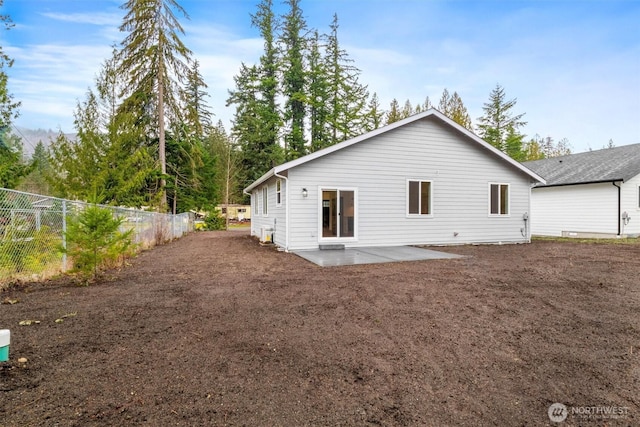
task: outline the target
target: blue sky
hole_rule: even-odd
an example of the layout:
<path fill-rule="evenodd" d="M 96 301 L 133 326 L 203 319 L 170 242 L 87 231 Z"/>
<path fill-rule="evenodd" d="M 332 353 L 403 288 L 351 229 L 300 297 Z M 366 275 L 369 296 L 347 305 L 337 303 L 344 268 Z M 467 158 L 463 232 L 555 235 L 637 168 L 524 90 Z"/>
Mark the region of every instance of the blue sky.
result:
<path fill-rule="evenodd" d="M 360 81 L 377 93 L 385 109 L 394 97 L 402 104 L 408 98 L 414 105 L 429 96 L 436 105 L 444 87 L 460 94 L 474 122 L 482 113 L 482 106 L 497 83 L 504 87 L 508 98 L 517 98 L 516 113 L 526 113 L 526 135 L 552 136 L 556 140 L 567 137 L 575 152 L 601 148 L 612 139 L 617 146 L 640 142 L 640 0 L 503 1 L 371 0 L 302 0 L 301 5 L 309 27 L 326 33 L 334 13 L 339 14 L 339 40 L 361 72 Z M 9 89 L 21 103 L 21 116 L 14 122 L 17 126 L 73 132 L 73 112 L 78 100 L 83 100 L 103 62 L 110 55 L 111 45 L 119 43 L 125 36 L 117 30 L 125 12 L 119 7 L 125 0 L 5 0 L 1 13 L 10 15 L 16 26 L 2 35 L 1 45 L 16 63 L 9 71 Z M 198 59 L 211 96 L 209 102 L 215 115 L 229 128 L 234 109 L 224 104 L 241 62 L 255 63 L 262 52 L 262 42 L 255 28 L 250 28 L 250 16 L 259 0 L 178 0 L 190 16 L 191 20 L 182 20 L 186 33 L 183 40 Z M 274 0 L 276 12 L 285 12 L 279 0 Z"/>

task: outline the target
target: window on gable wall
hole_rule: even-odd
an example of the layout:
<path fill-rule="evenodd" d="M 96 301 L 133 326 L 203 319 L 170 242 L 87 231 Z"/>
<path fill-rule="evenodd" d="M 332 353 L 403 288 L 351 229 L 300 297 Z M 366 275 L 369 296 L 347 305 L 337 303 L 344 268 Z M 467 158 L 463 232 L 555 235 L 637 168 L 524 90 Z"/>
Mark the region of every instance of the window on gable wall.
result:
<path fill-rule="evenodd" d="M 407 213 L 409 215 L 431 215 L 431 181 L 417 181 L 409 180 L 407 184 L 407 196 L 408 200 Z"/>
<path fill-rule="evenodd" d="M 265 185 L 262 189 L 262 212 L 265 217 L 268 213 L 268 186 Z"/>
<path fill-rule="evenodd" d="M 498 184 L 490 183 L 490 215 L 509 215 L 509 184 Z"/>
<path fill-rule="evenodd" d="M 277 179 L 276 182 L 276 206 L 280 206 L 281 204 L 281 179 Z"/>

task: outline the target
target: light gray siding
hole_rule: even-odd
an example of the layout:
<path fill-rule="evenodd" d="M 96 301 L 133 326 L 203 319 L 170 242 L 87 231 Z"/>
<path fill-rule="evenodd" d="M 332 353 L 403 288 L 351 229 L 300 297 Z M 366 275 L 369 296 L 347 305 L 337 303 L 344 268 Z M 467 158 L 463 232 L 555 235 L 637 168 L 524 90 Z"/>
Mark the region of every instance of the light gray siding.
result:
<path fill-rule="evenodd" d="M 532 192 L 532 235 L 562 236 L 563 232 L 618 234 L 618 228 L 617 218 L 618 212 L 618 189 L 611 183 L 603 183 L 534 188 Z"/>
<path fill-rule="evenodd" d="M 290 196 L 290 231 L 289 249 L 317 248 L 319 243 L 320 188 L 348 188 L 357 190 L 357 238 L 345 241 L 346 246 L 371 246 L 421 244 L 452 244 L 492 242 L 527 242 L 523 214 L 529 211 L 531 178 L 460 133 L 432 118 L 424 118 L 293 168 L 289 170 Z M 407 217 L 407 179 L 432 181 L 432 216 L 415 218 Z M 510 184 L 510 215 L 501 217 L 490 217 L 489 212 L 489 186 L 490 182 Z M 307 188 L 308 196 L 302 197 L 302 188 Z"/>
<path fill-rule="evenodd" d="M 640 234 L 640 175 L 637 175 L 630 180 L 622 184 L 621 189 L 622 195 L 622 200 L 621 211 L 624 212 L 626 211 L 631 218 L 628 224 L 623 228 L 623 234 L 632 235 L 636 235 Z"/>
<path fill-rule="evenodd" d="M 253 190 L 251 194 L 252 204 L 251 235 L 260 237 L 262 227 L 271 227 L 274 231 L 274 243 L 282 247 L 286 247 L 286 180 L 274 177 L 267 181 L 262 185 Z M 267 187 L 267 215 L 263 214 L 263 188 Z M 276 184 L 277 180 L 281 180 L 281 203 L 277 204 Z"/>

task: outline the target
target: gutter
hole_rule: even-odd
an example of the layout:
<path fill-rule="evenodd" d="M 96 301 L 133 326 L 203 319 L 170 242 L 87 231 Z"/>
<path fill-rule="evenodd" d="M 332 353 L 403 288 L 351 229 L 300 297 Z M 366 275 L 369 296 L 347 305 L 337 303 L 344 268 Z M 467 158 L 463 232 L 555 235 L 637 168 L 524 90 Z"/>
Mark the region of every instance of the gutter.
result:
<path fill-rule="evenodd" d="M 616 184 L 616 181 L 612 181 L 613 186 L 615 186 L 618 190 L 618 202 L 617 219 L 617 223 L 618 227 L 617 236 L 620 237 L 621 235 L 621 188 L 620 186 Z"/>
<path fill-rule="evenodd" d="M 285 252 L 288 252 L 289 242 L 289 208 L 290 204 L 289 195 L 290 194 L 289 189 L 289 182 L 287 177 L 279 174 L 274 170 L 274 176 L 278 178 L 284 179 L 286 184 L 285 199 L 286 197 L 285 204 L 285 235 L 286 233 L 285 240 Z"/>
<path fill-rule="evenodd" d="M 620 178 L 616 179 L 612 179 L 598 180 L 579 182 L 560 183 L 556 184 L 544 184 L 542 185 L 536 184 L 534 188 L 560 187 L 561 186 L 584 185 L 591 184 L 605 183 L 612 182 L 610 183 L 620 182 L 624 182 L 624 179 Z"/>

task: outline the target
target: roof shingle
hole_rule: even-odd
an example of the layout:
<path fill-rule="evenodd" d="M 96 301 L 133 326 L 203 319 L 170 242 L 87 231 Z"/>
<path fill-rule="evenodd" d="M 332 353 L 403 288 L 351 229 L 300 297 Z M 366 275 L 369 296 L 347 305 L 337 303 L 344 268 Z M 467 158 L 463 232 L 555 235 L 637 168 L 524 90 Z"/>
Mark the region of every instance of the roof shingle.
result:
<path fill-rule="evenodd" d="M 539 184 L 538 186 L 553 186 L 590 183 L 598 182 L 627 181 L 640 173 L 640 144 L 622 146 L 556 157 L 534 161 L 524 162 L 523 165 L 546 179 L 546 185 Z"/>

